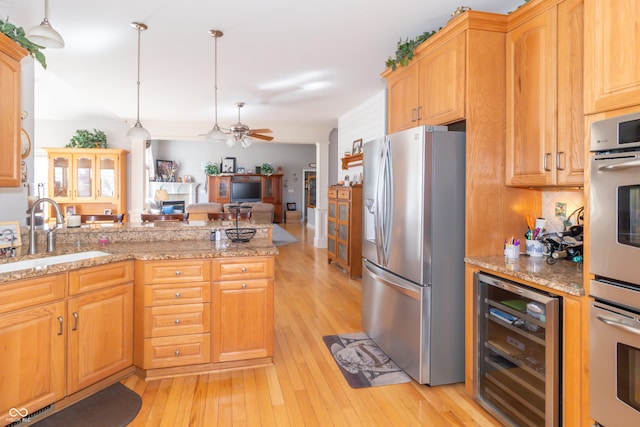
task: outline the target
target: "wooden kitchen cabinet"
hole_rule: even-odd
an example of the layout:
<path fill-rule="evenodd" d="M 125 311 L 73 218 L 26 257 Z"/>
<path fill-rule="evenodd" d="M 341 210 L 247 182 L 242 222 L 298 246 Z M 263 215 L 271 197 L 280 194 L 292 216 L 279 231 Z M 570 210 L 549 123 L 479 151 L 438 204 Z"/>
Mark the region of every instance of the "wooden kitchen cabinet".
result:
<path fill-rule="evenodd" d="M 273 357 L 274 321 L 274 281 L 275 273 L 273 257 L 246 257 L 248 258 L 219 259 L 213 260 L 213 295 L 212 340 L 212 362 L 225 362 L 261 358 L 269 358 Z"/>
<path fill-rule="evenodd" d="M 67 310 L 67 337 L 68 342 L 67 393 L 71 394 L 133 365 L 133 263 L 129 261 L 110 264 L 71 271 L 69 275 L 69 296 Z"/>
<path fill-rule="evenodd" d="M 128 151 L 121 149 L 59 149 L 47 148 L 49 166 L 48 189 L 48 195 L 63 208 L 68 205 L 74 205 L 77 213 L 88 214 L 102 214 L 105 209 L 111 209 L 112 213 L 126 213 L 126 158 Z"/>
<path fill-rule="evenodd" d="M 441 38 L 437 42 L 423 45 L 430 48 L 416 48 L 416 58 L 407 66 L 398 68 L 394 71 L 389 70 L 382 75 L 387 78 L 388 88 L 388 134 L 416 126 L 428 124 L 433 125 L 451 123 L 463 119 L 465 115 L 465 32 L 455 34 L 450 38 Z"/>
<path fill-rule="evenodd" d="M 506 37 L 506 82 L 507 86 L 506 111 L 506 181 L 506 185 L 532 187 L 584 185 L 584 145 L 582 89 L 583 25 L 583 15 L 582 0 L 567 0 L 557 5 L 553 2 L 539 2 L 532 8 L 525 7 L 513 13 L 509 20 L 513 25 Z"/>
<path fill-rule="evenodd" d="M 329 186 L 328 191 L 328 262 L 334 262 L 346 270 L 351 278 L 360 277 L 362 272 L 361 248 L 362 244 L 362 185 L 355 185 L 350 187 L 338 186 Z"/>
<path fill-rule="evenodd" d="M 19 187 L 21 182 L 21 67 L 20 62 L 23 57 L 27 55 L 27 51 L 5 35 L 0 33 L 0 94 L 0 151 L 0 187 Z"/>
<path fill-rule="evenodd" d="M 640 14 L 640 2 L 633 0 L 584 0 L 584 14 L 586 31 L 585 36 L 584 90 L 586 114 L 609 111 L 640 104 L 640 60 L 637 55 L 640 50 L 640 37 L 638 33 L 638 18 Z"/>
<path fill-rule="evenodd" d="M 145 370 L 203 364 L 210 362 L 211 300 L 211 264 L 210 260 L 186 259 L 184 260 L 149 261 L 136 261 L 135 286 L 135 330 L 134 334 L 136 345 L 134 358 L 135 365 Z"/>
<path fill-rule="evenodd" d="M 7 420 L 11 417 L 8 411 L 12 408 L 25 408 L 31 413 L 63 398 L 65 394 L 65 329 L 66 316 L 64 299 L 67 285 L 66 274 L 57 274 L 37 278 L 21 280 L 4 284 L 0 288 L 0 361 L 0 419 Z"/>

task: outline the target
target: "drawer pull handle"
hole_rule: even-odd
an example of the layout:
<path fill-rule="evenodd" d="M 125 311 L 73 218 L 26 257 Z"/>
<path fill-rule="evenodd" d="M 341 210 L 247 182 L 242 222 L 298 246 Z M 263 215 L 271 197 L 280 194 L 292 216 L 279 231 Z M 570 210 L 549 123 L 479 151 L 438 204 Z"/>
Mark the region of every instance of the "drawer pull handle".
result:
<path fill-rule="evenodd" d="M 175 352 L 175 356 L 179 356 L 180 354 L 180 350 L 176 350 Z"/>
<path fill-rule="evenodd" d="M 175 271 L 175 275 L 177 276 L 181 275 L 181 271 L 180 270 L 176 270 L 178 271 Z"/>
<path fill-rule="evenodd" d="M 180 319 L 176 319 L 175 322 L 176 325 L 179 325 L 180 323 Z"/>
<path fill-rule="evenodd" d="M 59 330 L 58 335 L 62 335 L 63 333 L 63 318 L 62 316 L 58 316 L 57 318 L 59 322 Z"/>
<path fill-rule="evenodd" d="M 246 267 L 242 267 L 241 271 L 243 272 L 241 273 L 245 273 L 247 271 Z"/>
<path fill-rule="evenodd" d="M 77 312 L 73 312 L 72 314 L 74 318 L 74 325 L 72 329 L 72 331 L 76 331 L 78 329 L 79 317 Z"/>
<path fill-rule="evenodd" d="M 243 283 L 242 286 L 242 288 L 246 288 L 247 287 L 246 283 Z"/>

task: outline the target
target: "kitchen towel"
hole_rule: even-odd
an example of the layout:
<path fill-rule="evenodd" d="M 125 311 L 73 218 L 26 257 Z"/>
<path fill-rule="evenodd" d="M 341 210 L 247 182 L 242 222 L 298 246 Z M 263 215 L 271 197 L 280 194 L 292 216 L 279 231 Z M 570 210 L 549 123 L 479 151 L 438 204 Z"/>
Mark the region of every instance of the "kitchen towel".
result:
<path fill-rule="evenodd" d="M 323 340 L 333 357 L 349 385 L 353 388 L 361 388 L 410 382 L 411 378 L 378 347 L 366 333 L 351 333 L 353 334 L 332 335 L 324 336 Z"/>

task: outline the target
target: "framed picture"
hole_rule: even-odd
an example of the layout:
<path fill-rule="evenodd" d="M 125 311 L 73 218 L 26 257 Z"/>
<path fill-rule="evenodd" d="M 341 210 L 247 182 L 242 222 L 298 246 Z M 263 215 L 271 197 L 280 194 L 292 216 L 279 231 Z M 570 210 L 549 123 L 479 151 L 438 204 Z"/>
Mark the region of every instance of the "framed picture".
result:
<path fill-rule="evenodd" d="M 287 203 L 287 210 L 290 211 L 294 211 L 298 208 L 297 207 L 295 202 L 291 202 Z"/>
<path fill-rule="evenodd" d="M 65 216 L 70 215 L 75 215 L 76 213 L 76 209 L 74 205 L 67 205 L 65 208 Z"/>
<path fill-rule="evenodd" d="M 226 157 L 223 159 L 222 166 L 222 173 L 235 173 L 236 169 L 236 158 L 234 157 Z"/>
<path fill-rule="evenodd" d="M 2 230 L 2 233 L 0 233 L 0 248 L 14 247 L 21 246 L 21 239 L 19 221 L 12 221 L 10 222 L 0 222 L 0 230 Z"/>
<path fill-rule="evenodd" d="M 360 153 L 362 150 L 362 139 L 358 139 L 354 141 L 353 140 L 352 150 L 351 154 L 354 155 Z"/>
<path fill-rule="evenodd" d="M 156 178 L 162 181 L 170 181 L 174 174 L 176 169 L 174 161 L 166 160 L 161 160 L 157 159 L 156 162 Z"/>
<path fill-rule="evenodd" d="M 244 174 L 245 172 L 245 168 L 243 167 L 237 167 L 236 172 L 240 174 Z"/>

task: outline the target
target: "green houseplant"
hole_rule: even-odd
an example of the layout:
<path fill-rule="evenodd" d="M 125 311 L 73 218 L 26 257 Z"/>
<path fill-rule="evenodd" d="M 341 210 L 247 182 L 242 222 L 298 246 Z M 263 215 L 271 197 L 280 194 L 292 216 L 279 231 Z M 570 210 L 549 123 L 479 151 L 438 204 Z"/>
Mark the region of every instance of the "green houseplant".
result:
<path fill-rule="evenodd" d="M 218 164 L 217 164 L 209 162 L 205 165 L 205 171 L 206 175 L 218 175 L 219 173 L 219 169 Z"/>
<path fill-rule="evenodd" d="M 40 50 L 46 48 L 36 44 L 28 40 L 25 32 L 22 27 L 18 27 L 6 20 L 0 19 L 0 31 L 28 51 L 31 56 L 41 64 L 44 69 L 47 68 L 45 56 Z"/>
<path fill-rule="evenodd" d="M 435 29 L 434 31 L 428 31 L 412 39 L 399 40 L 397 44 L 397 48 L 395 53 L 395 57 L 389 57 L 385 63 L 386 67 L 391 67 L 394 71 L 398 65 L 403 66 L 407 66 L 414 56 L 415 49 L 423 42 L 436 33 Z"/>
<path fill-rule="evenodd" d="M 92 132 L 85 129 L 78 129 L 75 134 L 70 140 L 70 142 L 64 148 L 107 148 L 107 138 L 104 132 L 100 130 L 94 128 Z"/>
<path fill-rule="evenodd" d="M 274 169 L 272 165 L 269 163 L 264 163 L 261 165 L 260 172 L 264 175 L 270 175 L 274 173 Z"/>

